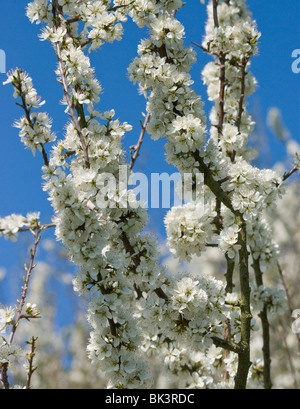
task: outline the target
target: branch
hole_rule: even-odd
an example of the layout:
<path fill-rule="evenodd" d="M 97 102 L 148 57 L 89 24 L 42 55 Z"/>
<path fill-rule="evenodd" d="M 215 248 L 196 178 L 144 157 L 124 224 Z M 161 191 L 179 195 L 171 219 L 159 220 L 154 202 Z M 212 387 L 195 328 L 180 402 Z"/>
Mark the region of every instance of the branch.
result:
<path fill-rule="evenodd" d="M 219 27 L 218 14 L 217 12 L 218 0 L 214 0 L 212 1 L 213 9 L 213 15 L 215 28 L 218 28 Z"/>
<path fill-rule="evenodd" d="M 229 380 L 229 374 L 226 367 L 225 360 L 226 359 L 228 358 L 229 352 L 228 350 L 224 349 L 223 352 L 222 356 L 223 364 L 223 380 L 226 382 L 230 381 Z M 225 324 L 224 337 L 225 341 L 230 342 L 231 340 L 231 327 L 230 320 L 228 319 L 226 319 Z"/>
<path fill-rule="evenodd" d="M 268 304 L 264 303 L 263 310 L 259 314 L 262 326 L 263 336 L 263 349 L 262 347 L 264 362 L 264 367 L 263 371 L 264 385 L 265 389 L 272 389 L 271 372 L 271 363 L 270 340 L 270 326 L 268 318 L 267 305 Z M 253 257 L 253 253 L 252 251 L 253 263 L 253 267 L 255 274 L 257 288 L 264 285 L 263 280 L 263 274 L 261 270 L 260 264 L 260 260 Z"/>
<path fill-rule="evenodd" d="M 198 151 L 197 151 L 193 153 L 194 157 L 194 158 L 198 163 L 199 170 L 203 173 L 204 177 L 204 183 L 220 201 L 222 203 L 237 216 L 240 216 L 238 212 L 234 209 L 231 203 L 230 197 L 229 197 L 228 193 L 223 190 L 219 182 L 215 180 L 209 168 L 205 163 L 203 159 L 200 155 Z"/>
<path fill-rule="evenodd" d="M 220 141 L 220 137 L 222 133 L 225 113 L 224 110 L 224 98 L 225 96 L 226 78 L 225 64 L 226 60 L 226 53 L 222 50 L 219 51 L 220 74 L 219 78 L 220 80 L 219 102 L 219 112 L 218 133 L 218 142 Z"/>
<path fill-rule="evenodd" d="M 21 228 L 18 231 L 18 233 L 26 232 L 30 231 L 34 231 L 38 229 L 40 229 L 40 231 L 45 230 L 49 228 L 57 227 L 56 226 L 56 224 L 52 223 L 48 224 L 42 225 L 39 224 L 33 225 L 29 227 Z M 4 229 L 0 229 L 0 233 L 4 232 L 5 231 Z"/>
<path fill-rule="evenodd" d="M 16 104 L 19 106 L 24 110 L 27 121 L 30 128 L 34 130 L 34 125 L 31 120 L 30 113 L 31 110 L 28 107 L 26 103 L 26 98 L 24 93 L 22 89 L 21 79 L 20 76 L 20 72 L 18 71 L 17 85 L 16 83 L 15 86 L 17 90 L 18 91 L 22 101 L 22 105 L 18 103 Z M 40 144 L 41 150 L 45 166 L 49 167 L 49 161 L 43 144 L 41 142 Z"/>
<path fill-rule="evenodd" d="M 40 234 L 42 229 L 37 228 L 34 233 L 34 245 L 30 252 L 30 262 L 29 267 L 25 266 L 26 276 L 24 279 L 24 285 L 22 289 L 21 299 L 16 301 L 18 302 L 16 319 L 14 320 L 12 328 L 8 342 L 8 346 L 12 344 L 14 337 L 20 321 L 23 315 L 22 312 L 25 302 L 31 274 L 35 266 L 34 262 L 37 250 L 38 244 L 41 238 Z M 1 373 L 1 381 L 4 389 L 9 389 L 9 384 L 7 376 L 8 364 L 7 362 L 0 367 Z"/>
<path fill-rule="evenodd" d="M 31 389 L 31 379 L 33 374 L 37 368 L 33 366 L 33 361 L 35 356 L 36 342 L 38 338 L 32 337 L 28 344 L 31 345 L 31 351 L 26 357 L 28 361 L 28 369 L 27 378 L 26 389 Z"/>
<path fill-rule="evenodd" d="M 288 172 L 284 173 L 283 178 L 282 177 L 283 182 L 287 180 L 290 177 L 296 172 L 299 170 L 299 163 L 298 163 Z"/>
<path fill-rule="evenodd" d="M 208 53 L 209 52 L 208 49 L 193 41 L 190 42 L 199 48 L 203 51 Z"/>
<path fill-rule="evenodd" d="M 227 283 L 225 291 L 227 292 L 225 293 L 232 293 L 234 285 L 233 282 L 233 276 L 235 265 L 235 259 L 230 259 L 232 258 L 228 257 L 228 254 L 225 255 L 227 263 L 227 268 L 225 276 L 226 278 L 226 283 Z"/>
<path fill-rule="evenodd" d="M 83 151 L 85 163 L 86 168 L 90 168 L 90 164 L 87 145 L 84 137 L 82 133 L 81 127 L 77 116 L 75 112 L 75 108 L 74 104 L 71 99 L 67 82 L 66 74 L 64 69 L 61 52 L 61 47 L 59 43 L 60 42 L 56 42 L 56 53 L 58 61 L 59 69 L 61 80 L 63 87 L 64 93 L 70 113 L 72 119 L 78 134 L 81 144 Z M 66 22 L 58 4 L 57 0 L 53 0 L 53 6 L 52 8 L 53 10 L 54 24 L 57 29 L 58 27 L 56 16 L 57 18 L 58 16 L 61 26 L 66 27 Z"/>
<path fill-rule="evenodd" d="M 143 142 L 145 133 L 146 131 L 146 127 L 148 123 L 150 118 L 150 114 L 148 113 L 145 118 L 144 124 L 142 124 L 142 128 L 137 145 L 131 147 L 134 151 L 134 153 L 131 159 L 130 168 L 131 171 L 139 155 L 140 150 Z"/>
<path fill-rule="evenodd" d="M 251 291 L 249 283 L 249 269 L 248 260 L 247 237 L 247 232 L 246 223 L 241 219 L 241 229 L 239 233 L 238 242 L 240 246 L 239 255 L 240 287 L 241 289 L 241 343 L 245 350 L 239 354 L 237 373 L 235 379 L 235 389 L 246 389 L 249 370 L 251 365 L 250 358 L 250 346 L 251 324 L 252 315 L 251 314 L 251 302 L 250 297 Z"/>
<path fill-rule="evenodd" d="M 212 337 L 211 337 L 215 346 L 218 347 L 225 349 L 225 350 L 239 354 L 240 354 L 244 353 L 245 349 L 242 345 L 234 343 L 235 342 L 230 341 L 214 336 Z"/>
<path fill-rule="evenodd" d="M 25 304 L 29 283 L 31 275 L 32 272 L 35 267 L 35 266 L 34 262 L 37 250 L 38 244 L 40 240 L 41 236 L 40 235 L 41 231 L 42 230 L 38 229 L 34 232 L 34 245 L 30 252 L 31 257 L 30 258 L 30 262 L 29 267 L 25 266 L 26 276 L 24 280 L 24 285 L 22 288 L 22 293 L 20 302 L 18 299 L 17 315 L 16 319 L 15 319 L 9 339 L 8 343 L 11 344 L 14 338 L 14 336 L 20 320 L 22 316 L 22 310 Z"/>
<path fill-rule="evenodd" d="M 236 126 L 240 132 L 242 116 L 244 110 L 244 106 L 245 92 L 246 84 L 245 82 L 247 73 L 246 71 L 246 67 L 248 63 L 249 59 L 244 57 L 242 61 L 241 67 L 241 71 L 242 69 L 240 80 L 241 78 L 241 89 L 239 103 L 239 107 L 238 114 L 236 122 Z"/>

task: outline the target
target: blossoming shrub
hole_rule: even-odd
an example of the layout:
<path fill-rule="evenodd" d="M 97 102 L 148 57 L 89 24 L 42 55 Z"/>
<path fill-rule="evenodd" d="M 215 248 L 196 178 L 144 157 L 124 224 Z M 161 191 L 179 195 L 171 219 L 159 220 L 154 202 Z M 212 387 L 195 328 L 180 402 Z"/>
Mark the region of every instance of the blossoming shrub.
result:
<path fill-rule="evenodd" d="M 31 78 L 20 69 L 14 69 L 8 75 L 7 83 L 11 83 L 24 115 L 16 124 L 21 140 L 35 154 L 36 150 L 42 152 L 44 189 L 48 193 L 54 212 L 53 225 L 57 239 L 66 247 L 70 260 L 80 269 L 73 283 L 75 291 L 88 298 L 87 317 L 91 330 L 87 348 L 89 359 L 96 364 L 100 364 L 109 388 L 146 388 L 154 385 L 151 363 L 153 356 L 165 363 L 170 372 L 179 378 L 177 386 L 187 388 L 246 387 L 260 372 L 250 359 L 252 333 L 257 327 L 253 314 L 257 308 L 263 329 L 264 387 L 271 387 L 268 313 L 278 314 L 286 310 L 285 300 L 278 288 L 265 288 L 262 268 L 277 265 L 278 251 L 265 215 L 283 191 L 282 186 L 287 176 L 273 170 L 259 169 L 251 164 L 252 149 L 246 144 L 255 124 L 247 110 L 247 98 L 255 91 L 256 81 L 249 71 L 251 58 L 257 54 L 257 42 L 260 35 L 244 0 L 210 1 L 207 6 L 208 16 L 202 50 L 211 55 L 211 61 L 203 68 L 203 81 L 208 87 L 208 98 L 215 103 L 207 121 L 201 97 L 193 90 L 190 69 L 196 58 L 195 50 L 184 45 L 184 27 L 177 18 L 177 12 L 183 5 L 182 0 L 139 0 L 135 1 L 79 0 L 36 0 L 28 4 L 27 15 L 32 23 L 44 24 L 40 39 L 50 42 L 58 59 L 57 79 L 62 85 L 63 99 L 69 119 L 63 140 L 57 140 L 48 114 L 39 111 L 42 104 Z M 122 25 L 129 17 L 140 27 L 148 27 L 149 36 L 138 45 L 138 54 L 128 69 L 130 80 L 141 88 L 147 100 L 147 109 L 150 119 L 146 131 L 155 139 L 166 138 L 166 160 L 182 174 L 191 173 L 194 186 L 198 174 L 205 175 L 201 193 L 205 199 L 204 210 L 196 201 L 172 208 L 164 219 L 171 252 L 182 261 L 190 261 L 193 255 L 200 255 L 209 247 L 215 247 L 226 262 L 225 279 L 208 275 L 204 271 L 171 273 L 160 262 L 159 245 L 152 235 L 142 233 L 147 221 L 147 209 L 137 205 L 137 199 L 127 187 L 128 181 L 120 181 L 119 166 L 131 167 L 126 159 L 121 140 L 131 126 L 116 119 L 114 110 L 100 113 L 97 107 L 102 90 L 86 52 L 123 37 Z M 25 227 L 34 234 L 36 247 L 44 227 L 36 218 L 13 215 L 0 220 L 0 233 L 13 238 Z M 16 352 L 12 342 L 13 335 L 1 345 L 1 379 L 3 387 L 9 387 L 8 366 Z M 99 178 L 111 174 L 118 183 L 118 192 L 108 189 L 105 194 L 111 206 L 101 206 Z M 25 291 L 18 308 L 16 321 L 10 309 L 1 311 L 2 327 L 12 326 L 14 336 L 25 302 Z M 32 250 L 26 281 L 28 287 L 35 254 Z M 35 306 L 24 314 L 29 320 L 35 317 Z"/>

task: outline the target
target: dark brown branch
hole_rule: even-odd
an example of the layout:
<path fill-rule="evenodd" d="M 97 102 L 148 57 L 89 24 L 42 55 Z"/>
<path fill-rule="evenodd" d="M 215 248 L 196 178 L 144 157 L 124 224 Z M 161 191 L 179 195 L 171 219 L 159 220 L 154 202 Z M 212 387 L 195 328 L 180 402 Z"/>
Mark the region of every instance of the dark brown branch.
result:
<path fill-rule="evenodd" d="M 219 27 L 219 23 L 217 10 L 218 4 L 218 0 L 213 0 L 212 2 L 213 8 L 213 12 L 214 24 L 215 28 L 218 28 Z"/>
<path fill-rule="evenodd" d="M 219 112 L 218 133 L 218 141 L 220 141 L 221 134 L 222 134 L 224 119 L 225 112 L 224 111 L 224 100 L 225 96 L 226 78 L 225 64 L 226 60 L 226 54 L 222 51 L 224 50 L 220 50 L 219 55 L 220 73 L 219 77 L 220 81 L 219 102 Z"/>
<path fill-rule="evenodd" d="M 230 198 L 228 194 L 221 187 L 219 182 L 215 180 L 209 168 L 205 163 L 203 159 L 197 151 L 193 154 L 194 158 L 198 163 L 199 170 L 203 173 L 204 177 L 204 183 L 220 201 L 222 203 L 230 210 L 231 210 L 233 214 L 238 215 L 240 214 L 232 208 L 232 206 Z"/>
<path fill-rule="evenodd" d="M 247 242 L 247 234 L 246 223 L 242 220 L 240 220 L 241 224 L 241 229 L 238 238 L 238 244 L 240 245 L 239 256 L 239 269 L 240 277 L 241 299 L 241 344 L 244 348 L 243 352 L 239 353 L 238 366 L 237 373 L 235 379 L 235 389 L 246 389 L 249 370 L 251 365 L 250 358 L 250 345 L 251 323 L 252 316 L 251 313 L 251 302 L 250 297 L 251 291 L 249 283 L 249 268 Z"/>
<path fill-rule="evenodd" d="M 226 278 L 226 293 L 232 293 L 234 285 L 233 282 L 233 276 L 235 265 L 235 259 L 233 258 L 234 259 L 230 258 L 226 253 L 226 256 L 227 268 L 225 276 Z"/>
<path fill-rule="evenodd" d="M 245 57 L 242 61 L 241 68 L 241 77 L 240 75 L 241 87 L 239 103 L 238 116 L 237 115 L 236 125 L 238 129 L 239 132 L 241 128 L 242 115 L 244 111 L 245 90 L 246 86 L 246 74 L 247 76 L 246 68 L 249 60 L 250 59 Z"/>
<path fill-rule="evenodd" d="M 244 353 L 245 350 L 243 346 L 227 340 L 214 336 L 213 335 L 212 339 L 215 346 L 222 348 L 228 351 L 230 351 L 235 353 L 240 354 Z"/>
<path fill-rule="evenodd" d="M 268 318 L 267 305 L 268 304 L 264 303 L 263 310 L 259 314 L 262 326 L 263 338 L 263 349 L 262 347 L 264 362 L 263 376 L 264 380 L 264 389 L 272 389 L 271 372 L 271 363 L 270 340 L 270 326 Z M 257 288 L 264 286 L 263 279 L 263 274 L 261 270 L 260 264 L 260 260 L 253 257 L 253 268 L 254 270 Z M 251 255 L 253 256 L 253 251 Z"/>

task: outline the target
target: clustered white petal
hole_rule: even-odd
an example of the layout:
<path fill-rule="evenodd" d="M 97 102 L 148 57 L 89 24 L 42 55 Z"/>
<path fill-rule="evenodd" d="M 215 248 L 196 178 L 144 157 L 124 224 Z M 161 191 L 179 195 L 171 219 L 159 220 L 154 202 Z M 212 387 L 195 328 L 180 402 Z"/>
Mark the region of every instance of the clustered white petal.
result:
<path fill-rule="evenodd" d="M 185 27 L 176 19 L 175 11 L 183 5 L 182 0 L 138 0 L 134 2 L 95 0 L 58 0 L 56 9 L 48 0 L 35 0 L 27 7 L 27 15 L 31 22 L 47 24 L 40 37 L 51 42 L 59 59 L 57 78 L 64 86 L 66 111 L 76 110 L 80 125 L 71 121 L 66 127 L 64 138 L 58 142 L 51 130 L 51 121 L 46 113 L 30 111 L 42 105 L 30 78 L 19 70 L 12 72 L 7 81 L 13 84 L 16 96 L 21 97 L 26 115 L 17 122 L 22 142 L 34 152 L 37 148 L 44 154 L 44 143 L 53 142 L 50 154 L 43 167 L 44 190 L 48 192 L 55 214 L 56 236 L 68 250 L 71 261 L 80 268 L 73 284 L 78 294 L 89 294 L 88 320 L 92 328 L 87 349 L 92 362 L 100 362 L 111 388 L 143 388 L 152 384 L 149 359 L 153 351 L 164 360 L 172 373 L 184 372 L 182 387 L 216 387 L 214 376 L 221 363 L 222 350 L 213 346 L 213 336 L 223 337 L 225 320 L 230 320 L 233 339 L 238 343 L 241 338 L 241 313 L 238 308 L 225 306 L 226 291 L 224 282 L 199 272 L 194 276 L 188 273 L 169 274 L 159 263 L 158 244 L 152 235 L 142 233 L 147 221 L 146 209 L 136 205 L 137 200 L 127 187 L 130 173 L 121 141 L 131 126 L 116 119 L 114 110 L 102 113 L 95 109 L 102 89 L 84 49 L 89 45 L 91 50 L 121 38 L 123 31 L 122 24 L 130 16 L 137 25 L 149 29 L 149 38 L 140 42 L 137 55 L 128 70 L 131 81 L 139 86 L 148 99 L 147 109 L 151 117 L 147 129 L 154 139 L 167 137 L 166 159 L 183 174 L 189 172 L 196 178 L 202 162 L 231 203 L 230 209 L 222 203 L 218 208 L 212 191 L 203 185 L 201 192 L 205 198 L 205 206 L 197 200 L 171 209 L 165 219 L 169 248 L 182 261 L 189 261 L 193 255 L 200 255 L 209 244 L 217 247 L 232 260 L 240 250 L 239 237 L 241 228 L 237 215 L 247 223 L 253 255 L 268 264 L 277 254 L 276 244 L 271 241 L 266 219 L 262 222 L 261 213 L 275 202 L 281 180 L 275 172 L 256 168 L 249 164 L 251 150 L 246 145 L 253 123 L 240 94 L 251 95 L 257 82 L 248 71 L 250 57 L 256 53 L 259 34 L 243 0 L 223 1 L 218 8 L 220 26 L 215 28 L 211 2 L 208 6 L 208 19 L 203 47 L 214 56 L 223 49 L 226 80 L 223 124 L 219 127 L 220 68 L 216 58 L 204 68 L 203 79 L 208 88 L 209 99 L 215 103 L 209 118 L 212 125 L 209 133 L 201 99 L 192 88 L 190 69 L 196 58 L 193 48 L 184 46 Z M 21 227 L 31 225 L 37 217 L 13 215 L 0 220 L 0 234 L 14 238 Z M 260 287 L 254 299 L 259 309 L 268 302 L 276 313 L 282 309 L 279 293 Z M 232 382 L 236 372 L 237 354 L 229 354 L 224 361 Z M 0 363 L 18 352 L 4 344 L 0 348 Z M 28 314 L 39 314 L 36 305 L 27 305 Z M 106 175 L 112 175 L 115 183 L 103 184 Z M 85 150 L 81 139 L 87 142 L 88 164 Z M 231 383 L 220 383 L 221 388 Z"/>
<path fill-rule="evenodd" d="M 19 231 L 23 228 L 29 228 L 32 226 L 36 225 L 39 219 L 40 215 L 38 212 L 31 212 L 27 213 L 26 217 L 16 214 L 12 214 L 6 217 L 0 218 L 0 236 L 4 235 L 6 239 L 11 239 L 12 241 L 16 241 Z"/>

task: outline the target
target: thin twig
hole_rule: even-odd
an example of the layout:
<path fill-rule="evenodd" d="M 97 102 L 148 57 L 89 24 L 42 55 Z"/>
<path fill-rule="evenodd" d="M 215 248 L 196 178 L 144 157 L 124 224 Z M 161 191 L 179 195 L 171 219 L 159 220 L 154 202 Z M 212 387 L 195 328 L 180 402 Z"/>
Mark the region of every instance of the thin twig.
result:
<path fill-rule="evenodd" d="M 290 177 L 296 172 L 299 170 L 299 164 L 297 164 L 288 172 L 284 173 L 283 178 L 282 177 L 283 182 L 287 180 Z"/>
<path fill-rule="evenodd" d="M 34 262 L 37 250 L 38 244 L 40 240 L 41 235 L 40 237 L 41 230 L 37 229 L 34 233 L 34 245 L 30 252 L 30 262 L 29 267 L 25 267 L 26 272 L 26 276 L 24 280 L 24 285 L 22 288 L 22 293 L 20 301 L 18 301 L 17 314 L 16 318 L 14 321 L 9 339 L 8 343 L 9 343 L 10 346 L 13 341 L 15 333 L 22 315 L 22 311 L 25 304 L 29 283 L 31 275 L 32 272 L 35 267 Z"/>
<path fill-rule="evenodd" d="M 190 42 L 205 52 L 209 53 L 207 52 L 209 52 L 208 49 L 193 41 Z"/>
<path fill-rule="evenodd" d="M 27 379 L 26 385 L 26 389 L 31 389 L 31 379 L 34 372 L 36 371 L 37 367 L 34 367 L 33 362 L 35 355 L 36 346 L 36 342 L 38 338 L 32 337 L 28 344 L 31 345 L 31 351 L 28 355 L 27 353 L 28 366 Z"/>
<path fill-rule="evenodd" d="M 18 233 L 26 232 L 31 231 L 33 231 L 39 229 L 42 231 L 43 230 L 47 230 L 45 229 L 56 227 L 56 224 L 54 223 L 49 223 L 51 224 L 47 224 L 40 226 L 39 224 L 33 225 L 29 226 L 31 227 L 20 228 L 18 231 Z M 4 232 L 4 229 L 0 229 L 0 233 Z"/>
<path fill-rule="evenodd" d="M 150 114 L 148 112 L 142 125 L 142 127 L 140 135 L 137 143 L 135 146 L 131 147 L 134 151 L 134 153 L 131 158 L 130 169 L 131 171 L 139 155 L 140 151 L 144 138 L 146 130 L 146 128 L 150 118 Z"/>
<path fill-rule="evenodd" d="M 14 337 L 20 321 L 22 317 L 22 311 L 25 304 L 31 274 L 35 266 L 34 262 L 37 250 L 38 244 L 40 240 L 41 236 L 40 235 L 41 231 L 40 227 L 33 232 L 34 236 L 34 245 L 30 252 L 30 262 L 29 267 L 25 266 L 26 273 L 26 277 L 24 279 L 24 285 L 22 286 L 22 290 L 21 299 L 17 300 L 18 304 L 17 309 L 17 314 L 12 326 L 12 328 L 7 344 L 10 345 L 12 344 Z M 1 374 L 0 379 L 1 377 L 1 382 L 4 389 L 9 389 L 10 387 L 8 380 L 7 373 L 8 367 L 8 363 L 4 363 L 0 368 Z"/>

